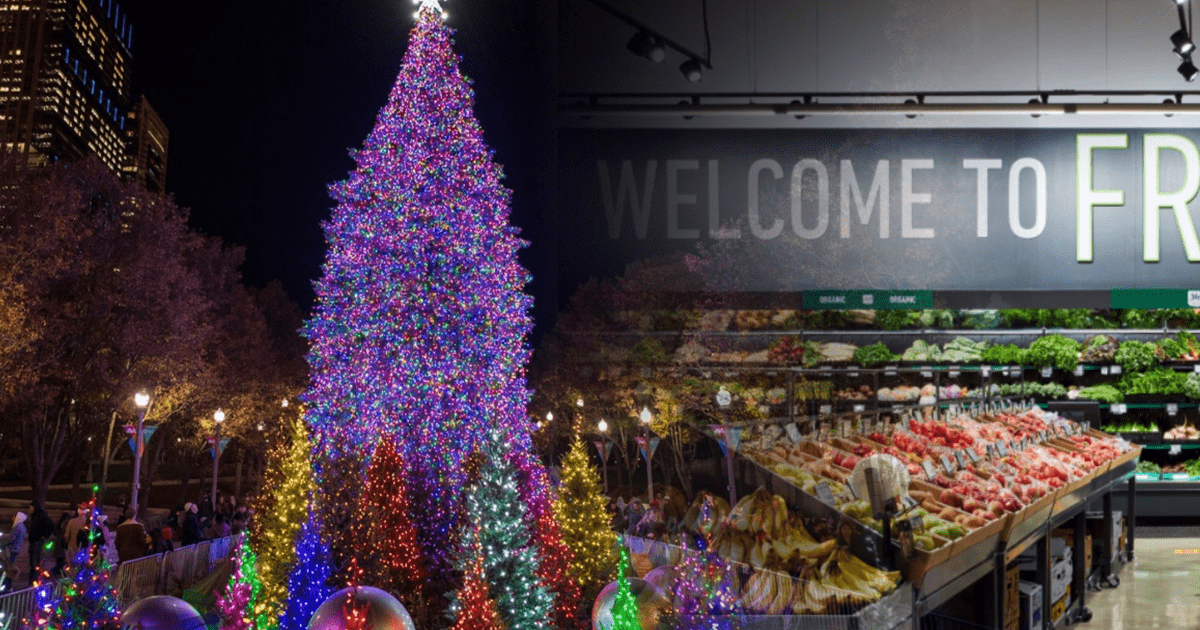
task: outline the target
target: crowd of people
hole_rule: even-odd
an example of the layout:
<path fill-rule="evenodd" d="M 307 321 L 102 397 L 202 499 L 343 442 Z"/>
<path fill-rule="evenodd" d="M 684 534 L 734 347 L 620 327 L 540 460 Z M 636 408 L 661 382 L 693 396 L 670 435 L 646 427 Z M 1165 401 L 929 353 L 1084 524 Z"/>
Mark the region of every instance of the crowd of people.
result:
<path fill-rule="evenodd" d="M 74 512 L 64 512 L 56 523 L 40 503 L 32 501 L 27 509 L 16 513 L 10 531 L 0 539 L 3 550 L 0 559 L 4 566 L 0 581 L 0 592 L 15 588 L 20 574 L 18 559 L 23 548 L 28 547 L 29 570 L 22 581 L 31 585 L 39 569 L 47 570 L 51 576 L 58 577 L 76 559 L 80 549 L 94 545 L 114 565 L 149 555 L 166 552 L 203 541 L 240 534 L 246 529 L 253 512 L 252 508 L 233 497 L 219 496 L 215 509 L 208 497 L 201 504 L 187 503 L 178 506 L 167 515 L 157 515 L 141 521 L 134 517 L 132 507 L 124 506 L 114 529 L 110 529 L 106 514 L 98 508 L 92 513 L 91 503 L 81 503 Z M 46 566 L 49 562 L 52 557 L 54 565 Z"/>

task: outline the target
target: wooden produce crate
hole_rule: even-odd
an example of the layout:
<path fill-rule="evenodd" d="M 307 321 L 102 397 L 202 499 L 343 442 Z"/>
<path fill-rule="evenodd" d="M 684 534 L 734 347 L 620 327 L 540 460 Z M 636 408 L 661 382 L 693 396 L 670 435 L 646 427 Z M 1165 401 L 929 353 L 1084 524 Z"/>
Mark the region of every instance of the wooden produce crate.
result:
<path fill-rule="evenodd" d="M 932 551 L 914 550 L 914 556 L 906 565 L 904 569 L 905 578 L 913 583 L 914 587 L 920 589 L 926 574 L 935 567 L 947 561 L 952 555 L 951 551 L 953 546 L 952 542 L 934 535 L 934 540 L 939 546 Z"/>

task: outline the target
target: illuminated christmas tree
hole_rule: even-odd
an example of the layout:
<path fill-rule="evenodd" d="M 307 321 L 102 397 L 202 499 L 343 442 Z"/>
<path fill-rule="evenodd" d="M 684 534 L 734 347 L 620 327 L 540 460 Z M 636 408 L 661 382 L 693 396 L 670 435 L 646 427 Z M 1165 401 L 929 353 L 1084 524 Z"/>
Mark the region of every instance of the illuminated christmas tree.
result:
<path fill-rule="evenodd" d="M 291 573 L 288 577 L 288 595 L 284 610 L 280 618 L 280 630 L 307 630 L 309 621 L 320 605 L 332 594 L 333 590 L 327 583 L 332 573 L 328 547 L 322 542 L 316 514 L 310 514 L 300 530 L 296 545 L 296 561 Z"/>
<path fill-rule="evenodd" d="M 570 563 L 573 558 L 571 550 L 563 539 L 553 508 L 554 495 L 550 486 L 546 470 L 537 459 L 530 447 L 513 446 L 512 456 L 517 461 L 520 498 L 527 507 L 529 518 L 532 524 L 532 541 L 539 552 L 540 565 L 537 574 L 554 598 L 554 616 L 555 626 L 561 629 L 577 627 L 586 620 L 587 610 L 579 606 L 582 599 L 580 587 L 570 574 Z"/>
<path fill-rule="evenodd" d="M 468 491 L 466 497 L 466 512 L 469 525 L 462 531 L 460 549 L 470 550 L 477 544 L 482 551 L 484 573 L 489 593 L 494 597 L 503 623 L 508 630 L 533 630 L 549 627 L 553 613 L 553 598 L 537 574 L 540 565 L 537 550 L 532 544 L 529 531 L 525 521 L 526 509 L 518 494 L 516 469 L 509 460 L 509 453 L 500 430 L 492 430 L 483 451 L 486 461 L 480 469 L 478 480 Z"/>
<path fill-rule="evenodd" d="M 104 542 L 100 538 L 100 512 L 96 507 L 95 495 L 85 506 L 89 515 L 88 543 L 80 548 L 65 569 L 62 577 L 57 580 L 50 580 L 44 571 L 35 584 L 36 607 L 33 619 L 25 623 L 34 628 L 52 628 L 56 630 L 120 630 L 121 604 L 112 579 L 111 568 L 102 551 Z"/>
<path fill-rule="evenodd" d="M 267 477 L 264 487 L 273 489 L 270 495 L 270 504 L 259 508 L 260 517 L 255 519 L 254 546 L 258 551 L 258 577 L 261 581 L 261 604 L 269 614 L 272 623 L 276 622 L 287 597 L 287 579 L 296 561 L 295 547 L 299 530 L 308 517 L 310 506 L 309 498 L 313 490 L 310 444 L 307 429 L 302 418 L 292 421 L 291 440 L 285 451 L 277 455 L 276 464 Z"/>
<path fill-rule="evenodd" d="M 618 588 L 611 611 L 613 624 L 608 630 L 641 630 L 638 615 L 637 603 L 632 594 L 631 587 L 627 574 L 629 569 L 629 560 L 628 551 L 622 546 L 620 550 L 620 554 L 617 575 Z"/>
<path fill-rule="evenodd" d="M 220 619 L 219 630 L 267 630 L 270 623 L 266 608 L 260 600 L 262 585 L 255 572 L 256 557 L 248 542 L 243 541 L 238 554 L 235 558 L 234 570 L 224 593 L 216 593 L 216 606 Z"/>
<path fill-rule="evenodd" d="M 479 542 L 477 527 L 475 532 L 465 538 L 466 547 L 462 551 L 459 564 L 464 576 L 463 585 L 456 594 L 451 610 L 455 620 L 452 630 L 499 630 L 503 628 L 496 602 L 490 598 L 483 563 L 482 551 Z"/>
<path fill-rule="evenodd" d="M 607 501 L 601 490 L 600 479 L 590 464 L 584 441 L 576 438 L 563 462 L 559 495 L 554 504 L 554 511 L 564 540 L 574 554 L 570 564 L 571 572 L 584 591 L 598 590 L 606 583 L 617 561 L 616 547 L 616 535 L 612 528 L 606 505 Z"/>
<path fill-rule="evenodd" d="M 312 319 L 306 325 L 312 381 L 306 398 L 318 451 L 349 445 L 366 456 L 382 435 L 399 439 L 414 522 L 431 589 L 444 594 L 457 589 L 452 552 L 465 487 L 464 458 L 476 450 L 489 428 L 500 426 L 519 451 L 530 449 L 525 372 L 530 299 L 522 290 L 529 277 L 516 258 L 524 244 L 508 221 L 510 192 L 500 184 L 502 175 L 474 117 L 472 89 L 458 67 L 451 36 L 435 0 L 422 0 L 405 58 L 392 91 L 362 149 L 352 153 L 357 165 L 346 180 L 330 187 L 337 206 L 324 226 L 328 251 L 321 278 L 315 284 L 317 299 Z"/>
<path fill-rule="evenodd" d="M 733 580 L 734 568 L 730 563 L 710 551 L 692 551 L 685 538 L 683 545 L 684 549 L 680 561 L 676 566 L 676 576 L 672 584 L 679 630 L 729 630 L 741 627 L 741 608 L 738 590 Z"/>
<path fill-rule="evenodd" d="M 409 494 L 404 478 L 405 469 L 398 444 L 394 438 L 384 436 L 376 447 L 367 472 L 363 495 L 358 505 L 359 512 L 354 523 L 358 565 L 364 569 L 364 582 L 391 592 L 410 608 L 427 578 L 417 539 L 417 533 L 409 515 Z"/>

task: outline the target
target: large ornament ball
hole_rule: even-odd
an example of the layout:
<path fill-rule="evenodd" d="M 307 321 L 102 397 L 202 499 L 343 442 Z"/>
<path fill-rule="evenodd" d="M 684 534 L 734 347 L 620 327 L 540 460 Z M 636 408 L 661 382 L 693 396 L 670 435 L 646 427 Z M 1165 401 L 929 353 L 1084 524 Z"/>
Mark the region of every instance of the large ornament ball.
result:
<path fill-rule="evenodd" d="M 404 606 L 392 595 L 378 588 L 366 586 L 348 587 L 333 594 L 320 605 L 308 624 L 308 630 L 346 630 L 345 608 L 352 591 L 354 608 L 366 607 L 368 621 L 373 630 L 415 630 L 414 622 Z"/>
<path fill-rule="evenodd" d="M 656 630 L 660 616 L 670 613 L 673 607 L 663 590 L 643 579 L 629 578 L 630 590 L 634 597 L 638 612 L 639 627 L 643 630 Z M 612 610 L 619 587 L 618 580 L 607 585 L 598 596 L 592 609 L 592 630 L 608 630 L 614 626 Z"/>
<path fill-rule="evenodd" d="M 670 601 L 673 599 L 672 595 L 674 586 L 678 573 L 676 567 L 672 565 L 663 565 L 649 571 L 642 579 L 656 587 L 665 593 Z"/>
<path fill-rule="evenodd" d="M 127 607 L 121 618 L 122 630 L 203 630 L 207 627 L 203 617 L 188 603 L 173 596 L 152 596 L 140 600 Z"/>

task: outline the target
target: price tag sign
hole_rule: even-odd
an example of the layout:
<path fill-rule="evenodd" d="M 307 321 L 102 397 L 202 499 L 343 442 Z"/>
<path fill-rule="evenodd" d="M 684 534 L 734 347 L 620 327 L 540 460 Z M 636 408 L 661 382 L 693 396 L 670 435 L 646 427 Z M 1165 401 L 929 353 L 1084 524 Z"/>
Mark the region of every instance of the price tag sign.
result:
<path fill-rule="evenodd" d="M 908 431 L 909 427 L 910 418 L 906 415 L 901 418 L 900 423 L 901 429 Z"/>
<path fill-rule="evenodd" d="M 996 456 L 994 452 L 993 445 L 989 444 L 984 445 L 985 454 L 989 459 L 993 459 Z"/>
<path fill-rule="evenodd" d="M 927 478 L 931 480 L 937 475 L 936 471 L 933 467 L 930 461 L 926 459 L 922 461 L 922 468 Z"/>
<path fill-rule="evenodd" d="M 1166 403 L 1166 411 L 1168 416 L 1173 416 L 1177 415 L 1178 411 L 1178 403 Z"/>
<path fill-rule="evenodd" d="M 1175 444 L 1170 446 L 1169 451 L 1169 455 L 1176 455 L 1181 453 L 1181 445 Z"/>
<path fill-rule="evenodd" d="M 850 483 L 845 484 L 854 500 L 858 500 L 860 498 L 854 484 Z"/>
<path fill-rule="evenodd" d="M 1041 442 L 1043 442 L 1047 440 L 1047 431 L 1043 430 L 1039 432 L 1039 437 Z"/>
<path fill-rule="evenodd" d="M 785 426 L 785 430 L 789 438 L 794 444 L 802 441 L 802 437 L 795 423 L 791 423 Z"/>
<path fill-rule="evenodd" d="M 1022 371 L 1020 366 L 1013 365 L 1009 367 L 1009 375 L 1015 378 L 1021 375 Z"/>
<path fill-rule="evenodd" d="M 1109 366 L 1102 366 L 1101 369 L 1101 374 L 1105 376 L 1107 376 L 1110 374 L 1110 370 Z"/>
<path fill-rule="evenodd" d="M 1110 412 L 1114 415 L 1121 415 L 1124 413 L 1123 408 L 1124 405 L 1120 403 L 1115 403 L 1110 406 Z"/>
<path fill-rule="evenodd" d="M 896 376 L 897 374 L 896 366 L 888 366 L 884 371 L 885 376 Z"/>
<path fill-rule="evenodd" d="M 983 378 L 989 378 L 991 371 L 991 367 L 986 365 L 980 367 L 980 373 Z"/>
<path fill-rule="evenodd" d="M 815 487 L 818 499 L 822 502 L 830 506 L 835 506 L 835 500 L 833 496 L 828 483 L 823 481 L 817 483 Z"/>
<path fill-rule="evenodd" d="M 948 404 L 948 411 L 951 416 L 956 416 L 960 413 L 958 404 Z"/>
<path fill-rule="evenodd" d="M 1090 421 L 1084 421 L 1082 424 L 1082 432 L 1086 432 L 1090 430 Z"/>
<path fill-rule="evenodd" d="M 1200 363 L 1198 363 L 1193 366 L 1193 372 L 1199 374 L 1200 374 Z"/>
<path fill-rule="evenodd" d="M 842 420 L 840 424 L 840 433 L 841 437 L 849 437 L 851 434 L 851 424 L 849 420 Z"/>
<path fill-rule="evenodd" d="M 1024 450 L 1028 449 L 1029 443 L 1028 438 L 1022 438 L 1022 444 L 1021 449 Z"/>
<path fill-rule="evenodd" d="M 963 455 L 961 450 L 955 452 L 955 458 L 957 461 L 958 467 L 964 469 L 966 468 L 966 460 Z"/>
<path fill-rule="evenodd" d="M 957 369 L 950 369 L 948 373 L 949 378 L 953 379 L 957 379 L 960 375 L 960 371 Z"/>
<path fill-rule="evenodd" d="M 1073 373 L 1074 376 L 1079 377 L 1083 375 L 1084 371 L 1084 369 L 1082 365 L 1077 365 L 1074 370 Z"/>
<path fill-rule="evenodd" d="M 948 474 L 954 474 L 955 470 L 956 470 L 953 463 L 946 455 L 942 455 L 941 460 L 943 467 Z"/>
<path fill-rule="evenodd" d="M 974 448 L 966 448 L 966 453 L 973 463 L 979 463 L 981 460 L 981 458 Z"/>
<path fill-rule="evenodd" d="M 932 378 L 932 369 L 928 366 L 922 366 L 921 373 L 922 377 L 927 378 Z"/>
<path fill-rule="evenodd" d="M 995 444 L 996 448 L 1001 457 L 1007 456 L 1009 453 L 1008 449 L 1003 441 L 1000 441 Z"/>
<path fill-rule="evenodd" d="M 827 415 L 832 413 L 832 405 L 828 404 L 824 404 L 819 406 L 819 413 L 823 415 Z"/>
<path fill-rule="evenodd" d="M 856 404 L 854 405 L 853 406 L 853 412 L 856 413 L 860 413 L 864 411 L 865 411 L 865 405 L 861 404 Z"/>
<path fill-rule="evenodd" d="M 859 374 L 860 373 L 856 370 L 850 370 L 847 375 L 851 378 L 858 378 Z"/>
<path fill-rule="evenodd" d="M 1051 377 L 1053 371 L 1053 367 L 1043 367 L 1040 371 L 1042 378 L 1047 378 Z"/>
<path fill-rule="evenodd" d="M 1122 367 L 1119 365 L 1112 365 L 1109 370 L 1109 375 L 1120 375 L 1122 372 Z"/>

